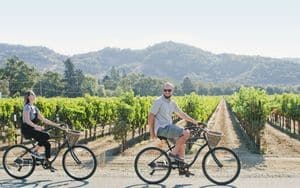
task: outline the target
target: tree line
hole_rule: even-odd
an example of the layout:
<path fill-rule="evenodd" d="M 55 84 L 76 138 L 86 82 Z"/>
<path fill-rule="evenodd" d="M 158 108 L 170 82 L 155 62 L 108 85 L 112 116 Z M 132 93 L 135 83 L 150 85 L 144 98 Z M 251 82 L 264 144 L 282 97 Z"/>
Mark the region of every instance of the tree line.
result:
<path fill-rule="evenodd" d="M 77 69 L 70 59 L 64 60 L 64 70 L 63 74 L 49 70 L 49 71 L 42 73 L 35 68 L 30 66 L 25 62 L 15 57 L 7 60 L 5 66 L 0 71 L 0 91 L 2 96 L 15 97 L 22 95 L 27 89 L 33 89 L 38 95 L 46 97 L 54 97 L 58 96 L 69 97 L 82 97 L 87 94 L 91 96 L 119 96 L 123 93 L 133 91 L 135 96 L 157 96 L 161 94 L 161 87 L 165 81 L 173 81 L 171 80 L 146 76 L 138 73 L 126 73 L 123 69 L 111 68 L 107 75 L 100 79 L 95 78 L 94 76 L 86 75 L 81 69 Z M 174 82 L 176 87 L 175 94 L 181 96 L 194 92 L 200 95 L 230 95 L 239 90 L 241 86 L 234 84 L 213 84 L 207 83 L 197 80 L 193 80 L 186 76 L 181 83 Z M 281 93 L 300 92 L 300 88 L 284 88 L 273 86 L 264 87 L 268 94 Z"/>

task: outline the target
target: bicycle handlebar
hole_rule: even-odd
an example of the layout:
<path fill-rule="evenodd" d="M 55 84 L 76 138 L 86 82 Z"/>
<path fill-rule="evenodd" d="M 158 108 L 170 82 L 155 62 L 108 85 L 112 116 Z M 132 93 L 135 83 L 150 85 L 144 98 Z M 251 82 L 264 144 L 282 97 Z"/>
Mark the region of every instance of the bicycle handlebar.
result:
<path fill-rule="evenodd" d="M 191 130 L 194 129 L 199 129 L 205 132 L 208 132 L 210 130 L 207 128 L 207 124 L 203 122 L 198 122 L 197 125 L 184 128 L 187 129 Z"/>
<path fill-rule="evenodd" d="M 63 123 L 64 124 L 60 124 L 60 126 L 58 126 L 50 125 L 52 126 L 43 130 L 43 131 L 47 132 L 55 128 L 60 129 L 58 130 L 66 131 L 67 132 L 70 128 L 68 127 L 71 127 L 67 124 Z M 66 128 L 63 128 L 64 127 Z"/>

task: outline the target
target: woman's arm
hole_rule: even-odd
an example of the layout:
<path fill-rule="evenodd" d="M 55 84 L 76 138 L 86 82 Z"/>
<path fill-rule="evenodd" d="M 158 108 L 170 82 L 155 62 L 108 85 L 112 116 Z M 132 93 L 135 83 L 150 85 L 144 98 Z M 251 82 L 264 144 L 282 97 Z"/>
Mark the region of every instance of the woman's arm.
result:
<path fill-rule="evenodd" d="M 30 119 L 30 111 L 23 111 L 24 122 L 28 125 L 32 127 L 37 130 L 42 130 L 42 127 L 39 126 L 33 123 Z"/>
<path fill-rule="evenodd" d="M 56 123 L 52 121 L 51 121 L 46 118 L 45 118 L 39 113 L 38 115 L 38 119 L 42 121 L 44 123 L 48 125 L 54 126 L 58 127 L 56 126 L 60 126 L 61 125 Z"/>

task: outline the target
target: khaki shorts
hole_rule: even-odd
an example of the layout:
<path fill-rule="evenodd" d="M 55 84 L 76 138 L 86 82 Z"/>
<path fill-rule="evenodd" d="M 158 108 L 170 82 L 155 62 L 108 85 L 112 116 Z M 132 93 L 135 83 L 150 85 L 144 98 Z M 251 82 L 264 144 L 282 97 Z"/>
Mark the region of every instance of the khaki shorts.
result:
<path fill-rule="evenodd" d="M 159 136 L 169 138 L 177 138 L 181 136 L 182 136 L 183 132 L 184 129 L 174 124 L 170 124 L 172 125 L 168 125 L 163 128 L 159 128 L 157 132 L 157 136 Z"/>

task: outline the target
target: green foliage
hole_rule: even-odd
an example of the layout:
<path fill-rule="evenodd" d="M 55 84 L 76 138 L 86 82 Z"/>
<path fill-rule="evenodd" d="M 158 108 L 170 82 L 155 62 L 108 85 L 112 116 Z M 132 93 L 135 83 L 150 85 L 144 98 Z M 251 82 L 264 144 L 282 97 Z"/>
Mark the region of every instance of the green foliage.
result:
<path fill-rule="evenodd" d="M 270 97 L 270 104 L 272 111 L 278 114 L 282 115 L 286 117 L 292 118 L 294 120 L 300 121 L 300 95 L 292 94 L 284 94 L 282 95 L 275 95 Z"/>
<path fill-rule="evenodd" d="M 182 90 L 184 94 L 189 94 L 196 91 L 195 87 L 189 77 L 185 77 L 182 84 Z"/>
<path fill-rule="evenodd" d="M 25 93 L 25 91 L 29 89 L 30 88 L 32 88 L 35 83 L 38 76 L 38 74 L 33 67 L 29 67 L 25 62 L 20 60 L 17 58 L 11 58 L 13 59 L 8 59 L 5 66 L 1 71 L 1 80 L 6 80 L 8 85 L 9 93 L 10 96 L 16 96 Z"/>
<path fill-rule="evenodd" d="M 253 87 L 249 88 L 242 87 L 239 92 L 234 94 L 233 96 L 229 98 L 229 102 L 231 105 L 233 110 L 237 115 L 240 120 L 244 125 L 244 126 L 248 133 L 253 135 L 257 134 L 264 128 L 266 120 L 267 115 L 270 113 L 270 107 L 269 105 L 267 96 L 265 91 L 263 90 L 252 88 Z"/>
<path fill-rule="evenodd" d="M 41 80 L 35 85 L 34 89 L 36 94 L 42 96 L 47 97 L 51 97 L 60 96 L 63 94 L 64 86 L 63 82 L 62 81 L 62 76 L 61 74 L 49 71 L 42 75 Z"/>
<path fill-rule="evenodd" d="M 190 116 L 199 121 L 205 122 L 206 121 L 207 121 L 210 116 L 213 112 L 220 100 L 220 97 L 206 97 L 200 96 L 194 93 L 189 94 L 191 95 L 187 95 L 183 97 L 176 97 L 176 102 L 177 100 L 179 105 L 182 109 L 182 110 Z"/>
<path fill-rule="evenodd" d="M 73 64 L 70 59 L 67 59 L 64 63 L 65 66 L 64 79 L 65 86 L 64 87 L 65 96 L 70 97 L 75 97 L 82 96 L 82 85 L 84 80 L 84 76 L 82 71 L 79 69 L 75 70 L 75 68 Z"/>
<path fill-rule="evenodd" d="M 130 126 L 133 121 L 134 117 L 134 107 L 133 109 L 134 103 L 134 97 L 133 92 L 127 92 L 129 93 L 124 93 L 120 98 L 120 102 L 118 103 L 117 110 L 117 122 L 113 130 L 113 133 L 116 140 L 122 140 L 122 141 L 126 140 L 126 138 L 128 130 L 130 130 Z"/>

